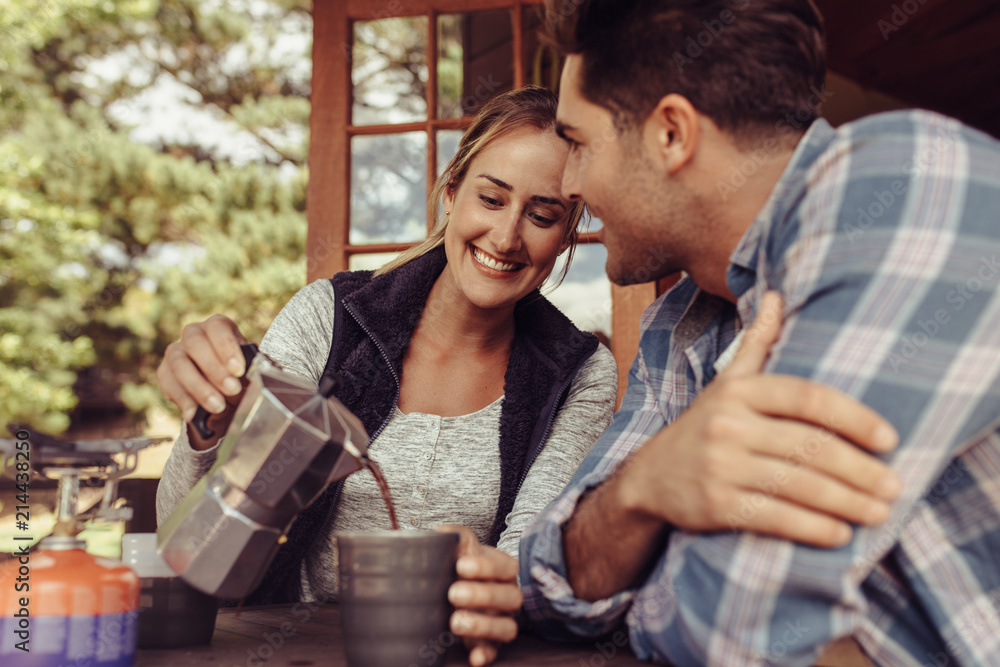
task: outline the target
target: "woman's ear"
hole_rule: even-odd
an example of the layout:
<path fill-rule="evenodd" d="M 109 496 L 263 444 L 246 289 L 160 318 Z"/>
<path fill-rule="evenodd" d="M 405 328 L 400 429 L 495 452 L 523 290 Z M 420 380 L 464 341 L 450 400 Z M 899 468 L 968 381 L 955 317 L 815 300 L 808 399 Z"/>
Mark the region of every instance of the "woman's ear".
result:
<path fill-rule="evenodd" d="M 455 192 L 456 188 L 450 183 L 445 186 L 442 198 L 442 203 L 445 214 L 448 215 L 454 207 Z"/>

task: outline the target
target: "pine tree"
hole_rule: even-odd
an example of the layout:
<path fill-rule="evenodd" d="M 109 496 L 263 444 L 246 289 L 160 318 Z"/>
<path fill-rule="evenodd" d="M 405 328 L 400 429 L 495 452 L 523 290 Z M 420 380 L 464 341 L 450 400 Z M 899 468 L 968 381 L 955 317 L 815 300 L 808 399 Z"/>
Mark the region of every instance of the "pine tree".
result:
<path fill-rule="evenodd" d="M 149 407 L 161 401 L 154 374 L 167 344 L 178 338 L 183 325 L 220 311 L 236 319 L 247 336 L 258 340 L 278 310 L 305 280 L 305 196 L 311 24 L 308 0 L 208 3 L 193 0 L 14 0 L 0 16 L 0 150 L 0 430 L 15 420 L 55 434 L 69 427 L 77 371 L 94 365 L 110 374 L 138 424 Z M 231 134 L 231 141 L 209 144 L 183 126 L 170 136 L 151 139 L 148 122 L 157 112 L 155 91 L 171 86 L 186 93 L 195 122 L 214 122 Z"/>

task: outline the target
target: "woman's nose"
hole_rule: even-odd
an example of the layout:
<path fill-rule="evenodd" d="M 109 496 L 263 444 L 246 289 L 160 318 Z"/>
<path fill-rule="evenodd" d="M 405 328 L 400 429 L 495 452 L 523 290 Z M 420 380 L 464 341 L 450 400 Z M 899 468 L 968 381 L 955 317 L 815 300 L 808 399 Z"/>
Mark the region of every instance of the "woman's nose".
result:
<path fill-rule="evenodd" d="M 515 211 L 512 206 L 509 212 L 497 226 L 493 229 L 492 239 L 494 244 L 499 252 L 509 253 L 514 252 L 520 249 L 522 241 L 520 231 L 520 213 Z"/>

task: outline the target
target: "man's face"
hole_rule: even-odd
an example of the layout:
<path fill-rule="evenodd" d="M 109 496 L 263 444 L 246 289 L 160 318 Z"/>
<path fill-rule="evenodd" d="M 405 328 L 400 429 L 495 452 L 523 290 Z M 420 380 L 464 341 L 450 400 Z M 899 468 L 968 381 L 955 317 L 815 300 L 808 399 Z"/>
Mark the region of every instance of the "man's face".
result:
<path fill-rule="evenodd" d="M 562 194 L 566 199 L 586 201 L 592 214 L 602 220 L 604 226 L 599 234 L 609 253 L 606 268 L 609 279 L 616 284 L 625 285 L 653 280 L 681 270 L 679 250 L 684 244 L 678 244 L 671 226 L 676 226 L 678 209 L 684 208 L 675 184 L 671 184 L 650 159 L 642 139 L 643 128 L 628 130 L 620 134 L 616 128 L 610 111 L 585 99 L 580 91 L 582 57 L 574 54 L 567 57 L 562 74 L 557 114 L 558 131 L 571 147 L 562 182 Z"/>

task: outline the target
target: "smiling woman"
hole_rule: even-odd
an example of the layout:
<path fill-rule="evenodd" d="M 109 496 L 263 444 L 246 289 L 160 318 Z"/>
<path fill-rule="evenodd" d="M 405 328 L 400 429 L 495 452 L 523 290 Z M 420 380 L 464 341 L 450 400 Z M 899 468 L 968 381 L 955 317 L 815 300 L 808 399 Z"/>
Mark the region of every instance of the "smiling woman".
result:
<path fill-rule="evenodd" d="M 445 274 L 446 286 L 464 295 L 469 302 L 479 307 L 496 307 L 505 302 L 512 308 L 517 301 L 539 287 L 552 270 L 559 255 L 573 244 L 573 226 L 565 221 L 573 205 L 560 197 L 560 184 L 567 153 L 566 145 L 552 133 L 524 126 L 490 145 L 473 160 L 470 171 L 481 172 L 457 186 L 449 185 L 444 198 L 446 217 L 454 217 L 445 234 L 445 247 L 449 262 Z"/>
<path fill-rule="evenodd" d="M 369 434 L 368 451 L 388 480 L 404 531 L 445 525 L 464 525 L 477 540 L 466 540 L 457 583 L 451 588 L 452 631 L 465 637 L 472 665 L 493 660 L 498 644 L 516 636 L 514 616 L 520 606 L 516 561 L 520 536 L 534 515 L 559 493 L 610 420 L 618 390 L 614 357 L 590 334 L 582 332 L 538 292 L 560 255 L 573 248 L 583 205 L 561 197 L 561 181 L 568 150 L 554 132 L 556 98 L 544 88 L 527 88 L 502 94 L 484 105 L 434 189 L 427 211 L 437 221 L 430 237 L 380 270 L 343 272 L 305 287 L 283 308 L 259 347 L 286 369 L 317 383 L 326 370 L 337 371 L 343 383 L 333 394 L 360 418 Z M 248 601 L 266 603 L 330 598 L 339 592 L 334 534 L 343 531 L 389 528 L 389 518 L 375 482 L 356 474 L 328 490 L 296 519 L 263 584 Z M 237 324 L 219 315 L 185 329 L 181 341 L 170 346 L 158 373 L 163 392 L 190 419 L 199 404 L 213 413 L 209 426 L 224 434 L 243 390 L 233 373 L 241 370 Z M 176 442 L 158 490 L 158 517 L 161 522 L 214 461 L 217 444 L 186 430 Z"/>

